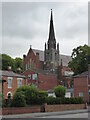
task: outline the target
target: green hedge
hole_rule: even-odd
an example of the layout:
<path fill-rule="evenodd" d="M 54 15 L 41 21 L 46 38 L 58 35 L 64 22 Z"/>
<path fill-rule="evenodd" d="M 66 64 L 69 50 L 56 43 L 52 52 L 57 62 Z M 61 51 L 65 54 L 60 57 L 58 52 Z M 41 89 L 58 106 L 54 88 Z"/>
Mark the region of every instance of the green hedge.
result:
<path fill-rule="evenodd" d="M 77 98 L 59 98 L 51 97 L 52 96 L 46 98 L 46 103 L 49 104 L 82 104 L 83 102 L 83 101 L 81 97 Z"/>

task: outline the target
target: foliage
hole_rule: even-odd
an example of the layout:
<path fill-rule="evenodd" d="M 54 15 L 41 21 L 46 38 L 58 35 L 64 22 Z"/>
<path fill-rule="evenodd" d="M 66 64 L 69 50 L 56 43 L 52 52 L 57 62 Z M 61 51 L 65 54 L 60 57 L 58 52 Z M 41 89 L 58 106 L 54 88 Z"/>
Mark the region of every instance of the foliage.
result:
<path fill-rule="evenodd" d="M 35 104 L 43 104 L 45 101 L 45 99 L 48 95 L 49 94 L 45 91 L 38 91 L 36 87 L 33 85 L 31 86 L 22 86 L 18 88 L 16 92 L 22 92 L 24 94 L 26 102 L 28 105 Z"/>
<path fill-rule="evenodd" d="M 83 73 L 81 72 L 87 71 L 88 67 L 88 64 L 90 64 L 90 47 L 86 45 L 82 46 L 80 46 L 76 48 L 73 49 L 72 55 L 71 58 L 72 56 L 72 61 L 69 62 L 69 67 L 73 70 L 75 75 L 78 74 Z"/>
<path fill-rule="evenodd" d="M 10 105 L 10 107 L 25 107 L 26 106 L 26 102 L 25 97 L 22 92 L 16 92 L 14 95 Z"/>
<path fill-rule="evenodd" d="M 66 89 L 64 86 L 58 85 L 60 86 L 56 86 L 54 89 L 54 90 L 56 97 L 65 97 Z"/>
<path fill-rule="evenodd" d="M 0 54 L 0 63 L 2 60 L 2 70 L 8 70 L 8 66 L 11 66 L 13 71 L 16 72 L 18 68 L 21 68 L 22 71 L 22 59 L 18 57 L 18 58 L 13 59 L 13 58 L 6 54 Z M 0 67 L 1 69 L 1 64 Z"/>
<path fill-rule="evenodd" d="M 29 105 L 32 104 L 36 104 L 37 102 L 38 91 L 36 87 L 33 85 L 31 86 L 22 86 L 18 88 L 16 92 L 22 92 L 23 94 L 24 96 L 25 94 L 25 99 L 27 104 Z"/>
<path fill-rule="evenodd" d="M 0 107 L 4 107 L 5 106 L 5 102 L 4 95 L 2 94 L 0 94 Z"/>
<path fill-rule="evenodd" d="M 45 100 L 47 104 L 56 104 L 55 100 L 57 100 L 55 99 L 57 98 L 50 96 L 45 99 L 47 100 Z"/>
<path fill-rule="evenodd" d="M 14 59 L 10 57 L 10 56 L 6 54 L 2 54 L 2 70 L 7 70 L 9 65 L 10 66 L 11 66 L 14 71 L 15 68 L 14 63 Z"/>
<path fill-rule="evenodd" d="M 83 103 L 83 99 L 81 97 L 75 98 L 58 98 L 60 97 L 57 98 L 50 96 L 46 98 L 46 103 L 49 104 L 82 104 Z"/>
<path fill-rule="evenodd" d="M 22 63 L 22 59 L 18 57 L 16 57 L 15 60 L 15 65 L 16 69 L 19 68 L 21 68 L 22 71 L 22 65 L 23 67 Z"/>
<path fill-rule="evenodd" d="M 47 96 L 48 98 L 48 93 L 45 91 L 38 91 L 37 102 L 37 104 L 41 104 L 45 103 L 45 100 Z"/>

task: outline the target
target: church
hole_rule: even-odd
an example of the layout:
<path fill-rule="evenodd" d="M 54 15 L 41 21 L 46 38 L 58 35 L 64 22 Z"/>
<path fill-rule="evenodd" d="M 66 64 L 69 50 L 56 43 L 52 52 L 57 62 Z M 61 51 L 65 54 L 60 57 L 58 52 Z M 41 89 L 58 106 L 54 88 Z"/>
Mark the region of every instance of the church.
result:
<path fill-rule="evenodd" d="M 71 86 L 71 81 L 70 77 L 73 73 L 73 72 L 68 66 L 68 64 L 71 59 L 71 57 L 70 56 L 62 55 L 59 52 L 59 43 L 56 42 L 55 34 L 54 30 L 53 17 L 53 13 L 51 8 L 50 18 L 49 33 L 48 41 L 46 43 L 45 41 L 44 51 L 33 49 L 32 48 L 30 44 L 30 48 L 26 56 L 24 53 L 23 58 L 23 73 L 28 79 L 28 84 L 30 85 L 34 84 L 38 89 L 45 90 L 53 90 L 54 87 L 60 84 L 66 86 L 68 88 L 72 87 Z"/>

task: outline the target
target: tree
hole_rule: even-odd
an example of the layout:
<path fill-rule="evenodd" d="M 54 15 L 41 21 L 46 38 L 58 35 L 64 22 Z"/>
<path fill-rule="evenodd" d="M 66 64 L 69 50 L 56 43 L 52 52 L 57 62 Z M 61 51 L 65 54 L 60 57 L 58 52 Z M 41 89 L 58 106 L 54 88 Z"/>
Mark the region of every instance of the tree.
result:
<path fill-rule="evenodd" d="M 26 102 L 25 97 L 22 92 L 16 92 L 14 95 L 10 105 L 12 107 L 25 107 L 26 106 Z"/>
<path fill-rule="evenodd" d="M 0 59 L 2 59 L 2 70 L 7 70 L 9 65 L 10 66 L 11 66 L 13 71 L 14 69 L 15 71 L 15 68 L 14 59 L 10 57 L 10 56 L 6 54 L 1 54 L 3 55 L 0 55 L 1 56 Z"/>
<path fill-rule="evenodd" d="M 55 87 L 54 90 L 56 97 L 59 97 L 64 98 L 65 97 L 66 89 L 64 86 L 59 85 Z"/>
<path fill-rule="evenodd" d="M 11 66 L 12 67 L 12 71 L 17 72 L 17 69 L 20 68 L 21 68 L 21 73 L 22 71 L 22 59 L 18 57 L 17 57 L 14 59 L 8 55 L 6 54 L 0 54 L 0 70 L 2 67 L 2 70 L 8 70 L 8 66 Z"/>
<path fill-rule="evenodd" d="M 75 75 L 78 74 L 82 73 L 83 72 L 88 70 L 88 64 L 90 64 L 90 47 L 86 45 L 82 46 L 80 46 L 76 48 L 74 48 L 71 56 L 72 57 L 72 61 L 69 62 L 69 67 L 73 70 Z"/>
<path fill-rule="evenodd" d="M 17 68 L 21 68 L 22 71 L 22 59 L 18 57 L 16 57 L 15 60 L 15 67 L 17 71 Z"/>
<path fill-rule="evenodd" d="M 24 95 L 25 95 L 26 102 L 28 105 L 33 104 L 37 104 L 38 91 L 36 87 L 33 85 L 31 86 L 22 86 L 18 88 L 16 92 L 22 92 L 23 94 Z"/>

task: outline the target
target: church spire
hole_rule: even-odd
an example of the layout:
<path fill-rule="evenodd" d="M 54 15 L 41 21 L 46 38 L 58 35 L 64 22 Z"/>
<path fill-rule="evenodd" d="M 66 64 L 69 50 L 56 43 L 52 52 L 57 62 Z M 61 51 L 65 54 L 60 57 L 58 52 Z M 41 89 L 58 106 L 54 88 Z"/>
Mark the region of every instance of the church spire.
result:
<path fill-rule="evenodd" d="M 52 8 L 51 10 L 51 15 L 50 22 L 49 35 L 49 41 L 51 41 L 55 42 L 55 38 L 54 29 L 53 23 L 53 19 Z"/>

